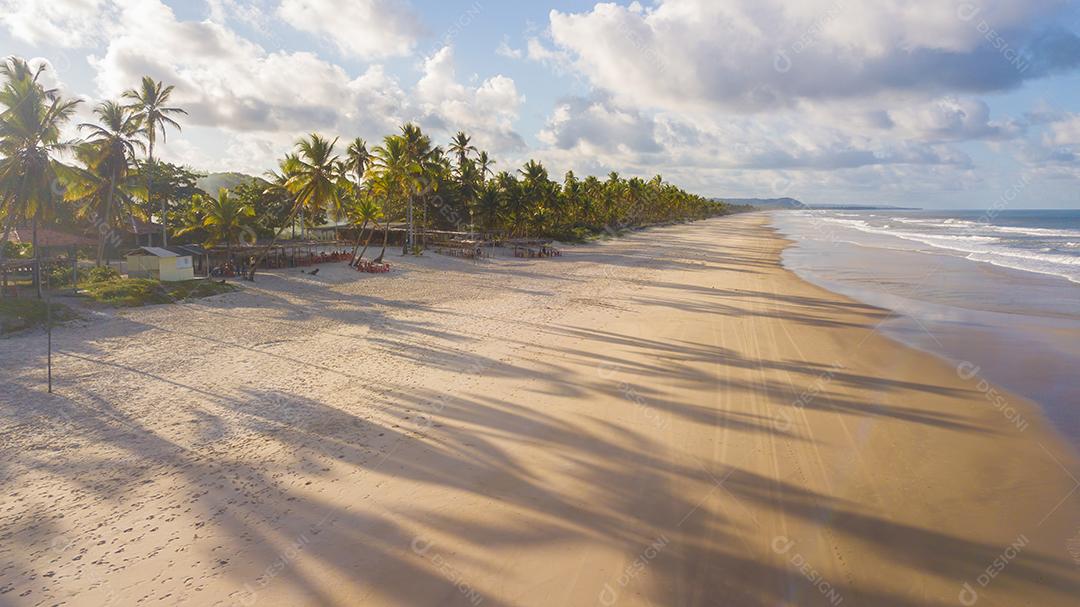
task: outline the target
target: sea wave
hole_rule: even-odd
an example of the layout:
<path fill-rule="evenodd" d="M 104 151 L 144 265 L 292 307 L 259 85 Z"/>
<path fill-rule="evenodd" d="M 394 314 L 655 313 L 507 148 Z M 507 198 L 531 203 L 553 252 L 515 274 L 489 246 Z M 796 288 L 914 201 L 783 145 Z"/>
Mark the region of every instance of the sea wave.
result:
<path fill-rule="evenodd" d="M 934 248 L 961 254 L 971 260 L 1019 270 L 1062 277 L 1080 283 L 1080 256 L 1046 251 L 1039 252 L 1010 246 L 999 237 L 980 235 L 935 234 L 876 226 L 862 220 L 835 219 L 824 220 L 867 233 L 888 236 L 927 245 Z M 976 225 L 965 220 L 955 220 L 952 225 Z"/>
<path fill-rule="evenodd" d="M 922 232 L 914 232 L 903 230 L 898 230 L 882 226 L 875 226 L 863 220 L 856 220 L 825 218 L 824 221 L 851 227 L 864 232 L 887 235 L 921 242 L 925 239 L 931 241 L 981 242 L 986 243 L 1000 242 L 1000 238 L 991 236 L 946 234 L 933 234 Z M 931 242 L 924 242 L 925 245 Z"/>
<path fill-rule="evenodd" d="M 1080 231 L 1076 230 L 1066 230 L 1039 228 L 1002 226 L 987 226 L 991 229 L 998 232 L 1031 236 L 1043 236 L 1067 238 L 1080 238 Z"/>
<path fill-rule="evenodd" d="M 1012 234 L 1023 236 L 1065 238 L 1080 238 L 1080 230 L 1059 229 L 996 225 L 986 221 L 974 221 L 952 218 L 943 220 L 933 219 L 891 218 L 890 220 L 898 223 L 925 226 L 941 227 L 945 229 L 984 230 L 995 233 Z"/>

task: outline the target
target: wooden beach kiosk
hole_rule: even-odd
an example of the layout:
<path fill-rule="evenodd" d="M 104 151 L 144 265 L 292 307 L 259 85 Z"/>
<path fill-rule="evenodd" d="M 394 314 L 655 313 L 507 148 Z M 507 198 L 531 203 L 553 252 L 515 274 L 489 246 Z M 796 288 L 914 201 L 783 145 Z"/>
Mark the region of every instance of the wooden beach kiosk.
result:
<path fill-rule="evenodd" d="M 195 279 L 193 254 L 186 254 L 158 247 L 141 247 L 128 253 L 126 258 L 128 276 L 132 278 L 147 278 L 167 282 L 179 282 Z"/>

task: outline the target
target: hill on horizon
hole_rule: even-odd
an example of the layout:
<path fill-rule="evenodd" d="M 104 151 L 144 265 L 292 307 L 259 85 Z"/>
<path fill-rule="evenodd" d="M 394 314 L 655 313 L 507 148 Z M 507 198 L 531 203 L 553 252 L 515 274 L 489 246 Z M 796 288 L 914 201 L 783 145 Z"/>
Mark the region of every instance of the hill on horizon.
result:
<path fill-rule="evenodd" d="M 211 173 L 197 180 L 196 184 L 200 189 L 215 197 L 221 188 L 231 190 L 239 185 L 253 181 L 256 181 L 263 184 L 269 184 L 264 179 L 246 174 L 235 172 L 222 172 L 218 173 Z"/>
<path fill-rule="evenodd" d="M 834 210 L 919 210 L 919 207 L 905 207 L 877 204 L 807 204 L 794 198 L 784 197 L 786 198 L 767 199 L 751 198 L 747 199 L 727 198 L 718 198 L 712 199 L 735 205 L 742 205 L 765 209 L 782 209 L 786 210 L 799 209 Z"/>
<path fill-rule="evenodd" d="M 808 206 L 794 198 L 785 197 L 772 199 L 748 198 L 743 199 L 735 198 L 718 198 L 713 200 L 720 201 L 735 205 L 754 206 L 752 207 L 767 208 L 802 209 Z"/>

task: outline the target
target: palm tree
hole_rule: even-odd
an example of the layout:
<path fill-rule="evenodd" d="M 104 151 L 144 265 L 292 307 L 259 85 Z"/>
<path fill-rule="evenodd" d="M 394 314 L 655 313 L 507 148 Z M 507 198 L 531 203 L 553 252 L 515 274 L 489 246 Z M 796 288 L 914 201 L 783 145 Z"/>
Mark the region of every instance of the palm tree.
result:
<path fill-rule="evenodd" d="M 444 157 L 443 150 L 438 147 L 433 147 L 430 137 L 424 134 L 419 126 L 410 123 L 401 127 L 401 138 L 407 164 L 401 183 L 407 196 L 407 214 L 408 231 L 404 249 L 406 255 L 416 247 L 413 206 L 416 196 L 426 197 L 430 193 L 438 189 L 438 180 L 434 177 L 444 169 L 442 162 Z"/>
<path fill-rule="evenodd" d="M 315 133 L 296 142 L 296 156 L 286 161 L 291 174 L 283 185 L 294 197 L 294 205 L 287 222 L 292 223 L 301 209 L 306 209 L 315 215 L 324 210 L 329 206 L 339 207 L 341 199 L 341 181 L 338 169 L 339 161 L 334 152 L 337 140 L 330 141 Z M 247 279 L 253 282 L 258 266 L 276 243 L 279 237 L 279 232 L 257 258 L 250 269 Z"/>
<path fill-rule="evenodd" d="M 518 173 L 522 176 L 521 185 L 522 195 L 518 203 L 512 211 L 513 230 L 516 231 L 526 226 L 533 220 L 535 215 L 546 213 L 545 204 L 548 200 L 551 190 L 547 169 L 540 163 L 531 159 Z"/>
<path fill-rule="evenodd" d="M 347 158 L 340 169 L 343 176 L 351 173 L 355 177 L 355 181 L 346 182 L 350 201 L 345 205 L 344 214 L 355 222 L 357 209 L 362 205 L 364 182 L 365 175 L 372 162 L 372 157 L 367 147 L 366 141 L 361 138 L 356 138 L 350 144 L 347 150 Z M 357 236 L 350 265 L 355 264 L 363 232 L 366 227 L 367 221 L 362 219 L 363 224 Z"/>
<path fill-rule="evenodd" d="M 283 159 L 278 162 L 278 171 L 266 171 L 265 175 L 270 185 L 265 189 L 264 194 L 268 196 L 279 194 L 290 197 L 294 202 L 287 207 L 291 210 L 295 204 L 295 198 L 286 186 L 290 178 L 299 171 L 300 163 L 299 157 L 293 153 L 287 153 Z M 292 237 L 295 238 L 295 219 L 291 222 L 285 221 L 279 226 L 264 226 L 274 228 L 275 236 L 284 230 L 284 225 L 289 224 L 292 230 Z"/>
<path fill-rule="evenodd" d="M 384 233 L 382 250 L 375 262 L 381 262 L 385 256 L 389 235 L 392 204 L 396 197 L 405 193 L 408 189 L 407 182 L 412 179 L 412 170 L 404 137 L 391 135 L 384 138 L 383 144 L 376 147 L 373 153 L 374 160 L 372 166 L 376 176 L 373 182 L 373 192 L 382 202 L 382 211 L 384 218 Z"/>
<path fill-rule="evenodd" d="M 346 163 L 349 169 L 355 176 L 357 186 L 362 184 L 366 173 L 372 162 L 372 157 L 367 148 L 366 142 L 361 138 L 356 138 L 350 144 L 347 150 L 347 159 Z"/>
<path fill-rule="evenodd" d="M 452 139 L 449 151 L 456 156 L 459 174 L 464 171 L 464 167 L 469 158 L 469 155 L 477 152 L 477 148 L 471 145 L 471 138 L 461 130 Z"/>
<path fill-rule="evenodd" d="M 207 195 L 197 194 L 192 199 L 197 212 L 195 221 L 177 233 L 180 235 L 200 229 L 206 230 L 208 234 L 207 245 L 211 246 L 224 242 L 226 247 L 227 257 L 235 265 L 232 246 L 241 242 L 244 234 L 248 232 L 255 214 L 254 210 L 237 199 L 232 197 L 226 188 L 221 188 L 216 198 Z"/>
<path fill-rule="evenodd" d="M 0 199 L 5 200 L 5 219 L 8 225 L 20 218 L 32 220 L 32 237 L 35 261 L 34 280 L 38 297 L 42 296 L 41 287 L 40 249 L 37 242 L 37 224 L 51 216 L 55 209 L 60 184 L 74 178 L 75 169 L 59 162 L 55 157 L 72 149 L 73 142 L 61 140 L 61 129 L 71 118 L 80 100 L 63 100 L 56 90 L 46 90 L 37 80 L 46 68 L 45 63 L 33 69 L 22 58 L 9 58 L 0 67 L 0 77 L 4 77 L 4 84 L 0 91 L 0 106 L 6 108 L 0 116 Z"/>
<path fill-rule="evenodd" d="M 103 203 L 103 208 L 97 208 L 92 211 L 95 221 L 99 226 L 99 240 L 96 265 L 104 266 L 107 231 L 113 227 L 113 211 L 117 192 L 125 183 L 134 164 L 137 151 L 146 149 L 142 142 L 136 139 L 142 128 L 138 118 L 131 109 L 112 101 L 105 101 L 95 108 L 94 112 L 100 120 L 100 124 L 80 123 L 79 128 L 90 132 L 86 145 L 84 156 L 88 169 L 107 186 L 104 196 L 90 196 L 90 200 L 98 198 L 97 202 Z M 80 188 L 74 188 L 76 197 Z"/>
<path fill-rule="evenodd" d="M 487 178 L 495 176 L 492 167 L 497 163 L 492 159 L 491 159 L 486 151 L 481 151 L 478 156 L 477 162 L 480 178 L 483 184 L 487 184 Z"/>
<path fill-rule="evenodd" d="M 350 210 L 350 215 L 353 223 L 360 225 L 358 232 L 357 241 L 350 264 L 354 266 L 364 257 L 374 234 L 374 228 L 368 235 L 363 246 L 363 251 L 357 254 L 360 244 L 360 240 L 370 223 L 377 227 L 378 222 L 383 216 L 382 211 L 379 206 L 370 195 L 364 195 L 356 199 Z"/>
<path fill-rule="evenodd" d="M 490 232 L 496 230 L 498 227 L 501 211 L 499 190 L 492 184 L 483 188 L 477 201 L 477 217 L 482 228 Z"/>
<path fill-rule="evenodd" d="M 512 237 L 513 231 L 514 218 L 521 213 L 522 195 L 522 188 L 515 176 L 506 171 L 501 171 L 495 177 L 493 181 L 494 188 L 497 193 L 497 203 L 495 207 L 496 214 L 490 216 L 494 221 L 503 223 L 506 230 Z"/>
<path fill-rule="evenodd" d="M 160 131 L 163 143 L 167 137 L 167 127 L 171 126 L 180 131 L 182 127 L 169 116 L 187 114 L 182 108 L 166 106 L 174 89 L 173 85 L 165 86 L 159 81 L 154 81 L 150 76 L 144 76 L 139 89 L 129 90 L 123 93 L 123 97 L 132 101 L 130 108 L 135 111 L 144 131 L 148 144 L 147 188 L 146 195 L 148 205 L 152 199 L 152 180 L 154 160 L 154 149 L 157 136 Z M 166 200 L 163 196 L 161 203 L 162 246 L 168 245 Z"/>

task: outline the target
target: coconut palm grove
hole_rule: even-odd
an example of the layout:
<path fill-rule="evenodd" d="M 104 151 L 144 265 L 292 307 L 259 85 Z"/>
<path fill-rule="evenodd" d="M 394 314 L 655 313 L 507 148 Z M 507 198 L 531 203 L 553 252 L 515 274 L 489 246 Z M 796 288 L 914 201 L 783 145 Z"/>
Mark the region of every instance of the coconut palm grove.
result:
<path fill-rule="evenodd" d="M 21 248 L 7 242 L 15 226 L 28 223 L 32 235 L 49 226 L 94 235 L 98 242 L 93 262 L 102 267 L 127 244 L 120 236 L 133 221 L 158 226 L 160 244 L 192 242 L 231 249 L 234 245 L 266 242 L 268 247 L 305 229 L 331 221 L 357 228 L 354 264 L 370 251 L 383 261 L 393 225 L 402 224 L 404 254 L 420 254 L 426 241 L 418 235 L 433 230 L 510 238 L 549 238 L 571 242 L 643 226 L 700 219 L 730 213 L 733 207 L 686 192 L 656 176 L 651 179 L 576 175 L 572 170 L 558 180 L 540 162 L 530 161 L 520 168 L 502 167 L 487 152 L 477 148 L 468 134 L 460 131 L 443 147 L 412 123 L 378 142 L 347 141 L 312 132 L 283 153 L 277 170 L 210 193 L 196 187 L 197 170 L 154 160 L 155 146 L 181 134 L 185 109 L 170 105 L 172 86 L 146 77 L 119 99 L 102 102 L 92 110 L 97 121 L 77 125 L 80 137 L 66 140 L 63 136 L 80 100 L 65 99 L 42 83 L 46 64 L 34 66 L 22 58 L 8 57 L 0 67 L 3 82 L 0 123 L 0 185 L 5 257 L 35 256 L 33 242 Z M 247 271 L 252 280 L 259 265 L 256 261 Z"/>

